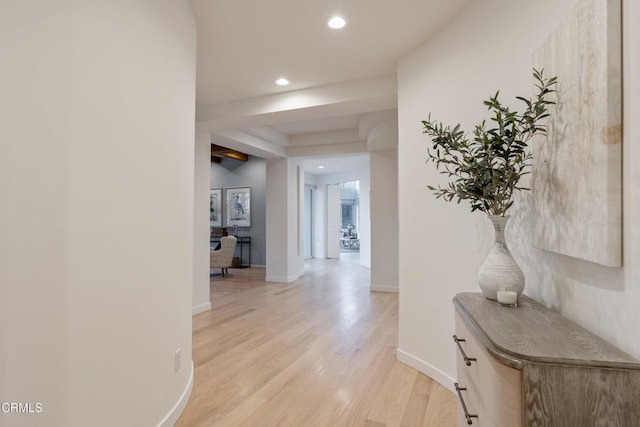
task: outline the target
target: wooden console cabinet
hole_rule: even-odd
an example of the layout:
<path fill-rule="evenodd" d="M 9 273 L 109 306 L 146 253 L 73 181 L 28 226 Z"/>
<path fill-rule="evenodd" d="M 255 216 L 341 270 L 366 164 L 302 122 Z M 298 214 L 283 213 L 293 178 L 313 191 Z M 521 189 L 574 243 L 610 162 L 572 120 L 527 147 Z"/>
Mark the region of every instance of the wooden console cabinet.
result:
<path fill-rule="evenodd" d="M 517 308 L 503 307 L 479 293 L 460 293 L 453 300 L 456 311 L 456 326 L 454 340 L 458 349 L 457 369 L 458 425 L 510 427 L 523 426 L 574 427 L 605 426 L 640 427 L 640 362 L 574 323 L 527 297 L 522 297 Z"/>

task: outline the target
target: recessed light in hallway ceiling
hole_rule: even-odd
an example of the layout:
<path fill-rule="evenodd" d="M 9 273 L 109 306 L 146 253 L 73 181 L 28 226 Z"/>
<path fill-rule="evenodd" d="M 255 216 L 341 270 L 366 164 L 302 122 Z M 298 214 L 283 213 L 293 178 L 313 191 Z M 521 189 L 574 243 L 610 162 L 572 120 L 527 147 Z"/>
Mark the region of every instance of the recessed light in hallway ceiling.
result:
<path fill-rule="evenodd" d="M 345 19 L 339 16 L 333 16 L 328 22 L 328 26 L 333 29 L 340 29 L 344 27 L 345 27 L 346 23 Z"/>
<path fill-rule="evenodd" d="M 275 83 L 280 86 L 286 86 L 290 84 L 289 80 L 285 78 L 280 78 L 276 80 Z"/>

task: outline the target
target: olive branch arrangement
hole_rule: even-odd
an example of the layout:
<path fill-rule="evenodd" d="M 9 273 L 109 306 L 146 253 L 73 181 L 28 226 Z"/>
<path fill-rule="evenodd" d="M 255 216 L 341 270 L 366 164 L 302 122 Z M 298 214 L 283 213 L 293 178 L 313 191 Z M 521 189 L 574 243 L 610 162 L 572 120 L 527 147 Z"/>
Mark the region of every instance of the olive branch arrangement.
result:
<path fill-rule="evenodd" d="M 512 199 L 514 191 L 531 189 L 517 185 L 522 177 L 530 172 L 532 154 L 527 142 L 536 134 L 546 134 L 546 129 L 542 124 L 543 119 L 549 116 L 548 106 L 556 103 L 547 99 L 549 95 L 555 92 L 554 87 L 557 83 L 557 77 L 544 78 L 542 70 L 532 69 L 537 93 L 531 100 L 519 96 L 515 97 L 527 107 L 523 112 L 512 111 L 498 100 L 499 92 L 483 102 L 492 113 L 490 128 L 485 121 L 474 127 L 473 139 L 469 139 L 459 124 L 452 127 L 431 119 L 431 114 L 423 122 L 423 133 L 431 137 L 433 145 L 431 149 L 427 149 L 427 163 L 433 162 L 440 173 L 448 176 L 451 180 L 447 186 L 427 186 L 437 197 L 451 202 L 455 197 L 458 203 L 463 200 L 469 200 L 472 212 L 478 210 L 491 215 L 503 216 L 513 203 Z"/>

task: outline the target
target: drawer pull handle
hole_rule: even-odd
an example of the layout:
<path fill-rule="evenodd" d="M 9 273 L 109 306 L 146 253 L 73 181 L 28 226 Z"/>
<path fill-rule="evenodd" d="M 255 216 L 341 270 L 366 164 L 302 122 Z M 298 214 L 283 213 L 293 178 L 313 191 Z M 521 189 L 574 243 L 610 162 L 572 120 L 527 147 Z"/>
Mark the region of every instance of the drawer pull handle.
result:
<path fill-rule="evenodd" d="M 459 386 L 457 382 L 454 385 L 459 399 L 463 409 L 467 423 L 467 424 L 471 425 L 473 424 L 472 419 L 473 418 L 478 418 L 478 415 L 473 414 L 469 414 L 468 410 L 465 403 L 461 393 L 461 391 L 465 391 L 468 389 L 460 387 Z"/>
<path fill-rule="evenodd" d="M 456 335 L 453 335 L 453 338 L 457 345 L 459 350 L 460 351 L 467 366 L 471 366 L 471 362 L 474 362 L 478 359 L 474 358 L 469 358 L 464 351 L 460 343 L 460 342 L 464 342 L 467 340 L 458 338 Z"/>

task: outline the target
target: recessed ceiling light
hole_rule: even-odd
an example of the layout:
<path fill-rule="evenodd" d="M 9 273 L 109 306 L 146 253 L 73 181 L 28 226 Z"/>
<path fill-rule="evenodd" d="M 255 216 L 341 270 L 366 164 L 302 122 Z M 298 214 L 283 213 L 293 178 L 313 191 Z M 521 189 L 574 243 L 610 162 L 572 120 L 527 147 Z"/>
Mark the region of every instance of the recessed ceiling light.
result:
<path fill-rule="evenodd" d="M 346 24 L 346 22 L 342 17 L 338 16 L 333 16 L 328 22 L 328 26 L 333 29 L 339 29 L 343 28 Z"/>
<path fill-rule="evenodd" d="M 319 169 L 323 169 L 326 167 L 322 165 L 319 165 L 318 167 Z"/>
<path fill-rule="evenodd" d="M 285 86 L 290 84 L 289 80 L 288 80 L 285 78 L 278 78 L 275 83 L 280 86 Z"/>

